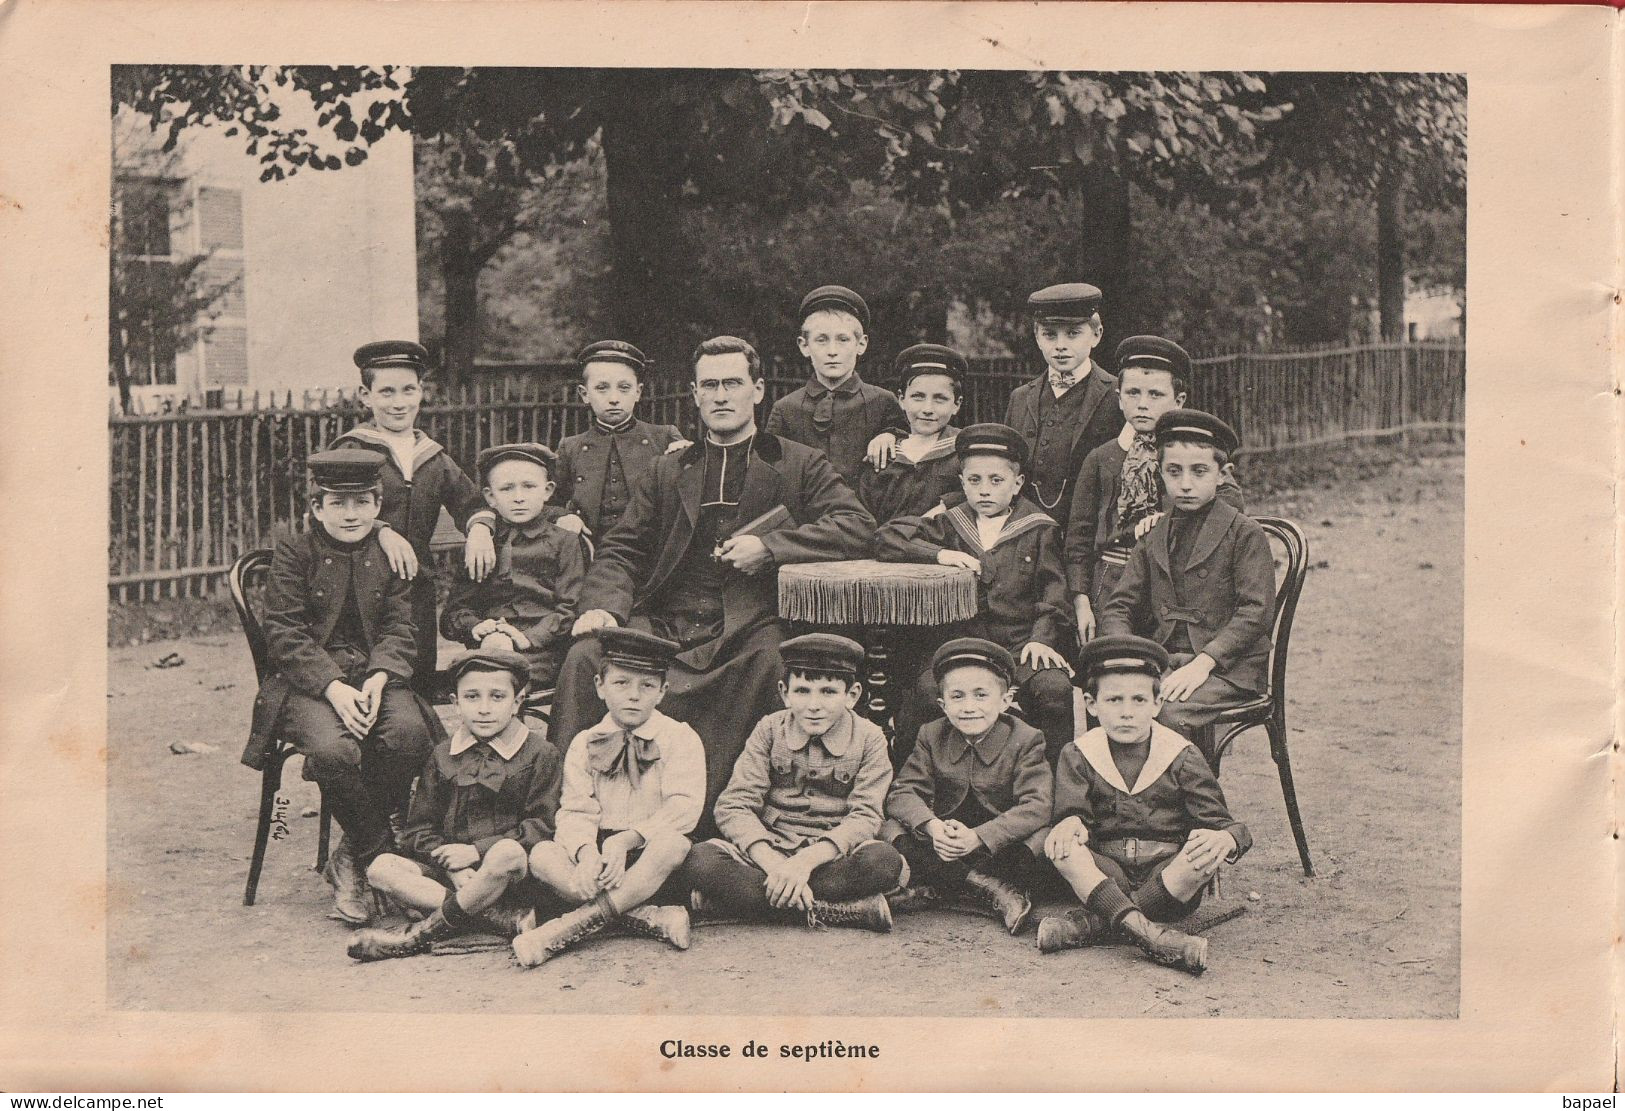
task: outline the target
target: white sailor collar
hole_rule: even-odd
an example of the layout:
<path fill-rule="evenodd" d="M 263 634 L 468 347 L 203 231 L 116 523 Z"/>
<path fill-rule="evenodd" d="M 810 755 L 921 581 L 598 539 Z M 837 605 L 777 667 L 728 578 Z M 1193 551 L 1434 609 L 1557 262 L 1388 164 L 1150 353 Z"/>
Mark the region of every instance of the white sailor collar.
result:
<path fill-rule="evenodd" d="M 966 502 L 947 510 L 946 515 L 950 524 L 964 541 L 972 545 L 973 552 L 991 551 L 1009 541 L 1045 525 L 1056 525 L 1054 518 L 1024 499 L 1018 499 L 1007 517 L 1000 532 L 991 545 L 984 546 L 981 539 L 977 516 Z"/>
<path fill-rule="evenodd" d="M 393 461 L 392 441 L 388 435 L 369 422 L 352 428 L 338 439 L 352 438 L 380 446 L 390 450 L 391 461 Z M 412 454 L 414 472 L 427 459 L 443 450 L 441 445 L 418 428 L 412 428 L 413 447 Z"/>
<path fill-rule="evenodd" d="M 492 750 L 506 762 L 514 757 L 527 740 L 530 732 L 529 728 L 516 717 L 497 736 L 487 743 Z M 464 725 L 459 725 L 450 742 L 449 755 L 455 756 L 471 748 L 479 742 Z"/>
<path fill-rule="evenodd" d="M 1116 440 L 1118 446 L 1125 451 L 1131 450 L 1137 432 L 1132 424 L 1126 421 Z"/>
<path fill-rule="evenodd" d="M 1096 727 L 1077 737 L 1073 742 L 1083 757 L 1100 777 L 1119 790 L 1131 795 L 1139 794 L 1157 780 L 1186 749 L 1193 747 L 1189 741 L 1178 733 L 1154 720 L 1151 727 L 1150 751 L 1133 787 L 1126 784 L 1111 754 L 1110 743 L 1104 728 Z"/>

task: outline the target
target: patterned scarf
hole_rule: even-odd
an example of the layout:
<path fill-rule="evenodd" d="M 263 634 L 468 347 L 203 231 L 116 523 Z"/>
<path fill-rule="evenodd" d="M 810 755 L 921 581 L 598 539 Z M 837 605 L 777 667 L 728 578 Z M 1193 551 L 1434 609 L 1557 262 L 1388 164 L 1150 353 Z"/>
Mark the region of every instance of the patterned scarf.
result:
<path fill-rule="evenodd" d="M 1132 537 L 1132 529 L 1138 522 L 1161 508 L 1161 489 L 1155 440 L 1153 434 L 1137 432 L 1123 462 L 1117 505 L 1117 523 L 1114 535 Z"/>

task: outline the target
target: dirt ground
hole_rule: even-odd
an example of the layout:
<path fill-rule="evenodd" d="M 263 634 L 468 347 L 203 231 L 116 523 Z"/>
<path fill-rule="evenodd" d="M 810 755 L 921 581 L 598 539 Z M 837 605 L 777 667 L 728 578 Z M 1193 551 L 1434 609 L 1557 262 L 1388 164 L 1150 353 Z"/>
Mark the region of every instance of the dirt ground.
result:
<path fill-rule="evenodd" d="M 725 924 L 698 928 L 686 954 L 647 940 L 602 939 L 527 972 L 500 950 L 359 965 L 344 955 L 348 927 L 327 918 L 327 888 L 313 870 L 317 795 L 290 761 L 284 785 L 289 836 L 271 845 L 256 907 L 240 905 L 258 799 L 258 775 L 238 763 L 255 685 L 241 636 L 224 631 L 109 650 L 109 1002 L 118 1009 L 437 1011 L 1143 1017 L 1450 1017 L 1458 1011 L 1463 515 L 1463 468 L 1460 454 L 1436 451 L 1399 466 L 1364 465 L 1320 478 L 1279 468 L 1249 491 L 1252 512 L 1290 516 L 1306 527 L 1312 567 L 1294 629 L 1289 680 L 1292 758 L 1317 875 L 1302 876 L 1263 731 L 1241 737 L 1224 765 L 1223 784 L 1233 809 L 1253 830 L 1256 846 L 1227 876 L 1222 897 L 1201 913 L 1245 904 L 1250 912 L 1211 930 L 1211 969 L 1200 979 L 1150 965 L 1129 948 L 1104 948 L 1040 956 L 1030 932 L 1014 940 L 989 918 L 937 911 L 900 917 L 892 935 Z M 213 752 L 171 754 L 176 741 L 214 744 Z M 185 662 L 161 668 L 152 665 L 172 652 Z"/>

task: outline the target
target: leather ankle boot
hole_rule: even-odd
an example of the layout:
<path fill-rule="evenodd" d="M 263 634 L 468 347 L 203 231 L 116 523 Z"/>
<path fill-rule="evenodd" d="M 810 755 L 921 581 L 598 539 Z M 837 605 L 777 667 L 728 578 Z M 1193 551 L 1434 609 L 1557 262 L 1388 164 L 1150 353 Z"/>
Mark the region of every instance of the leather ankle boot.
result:
<path fill-rule="evenodd" d="M 1057 916 L 1045 916 L 1038 925 L 1037 944 L 1040 952 L 1048 953 L 1088 946 L 1102 942 L 1110 933 L 1109 925 L 1099 916 L 1086 908 L 1078 907 Z"/>
<path fill-rule="evenodd" d="M 448 921 L 442 910 L 438 908 L 421 921 L 399 929 L 366 928 L 355 932 L 347 949 L 348 955 L 356 960 L 369 961 L 410 956 L 425 951 L 436 941 L 452 936 L 458 932 Z"/>
<path fill-rule="evenodd" d="M 371 920 L 373 900 L 362 870 L 347 839 L 342 836 L 329 857 L 322 874 L 333 889 L 335 910 L 342 919 L 354 924 L 364 925 Z"/>
<path fill-rule="evenodd" d="M 502 937 L 512 938 L 531 929 L 536 925 L 534 908 L 519 901 L 505 897 L 480 914 L 481 923 L 492 933 Z"/>
<path fill-rule="evenodd" d="M 890 906 L 883 895 L 877 894 L 865 898 L 843 902 L 814 901 L 812 909 L 807 915 L 807 925 L 814 927 L 818 926 L 860 928 L 882 933 L 890 932 L 893 925 Z"/>
<path fill-rule="evenodd" d="M 607 900 L 601 896 L 591 902 L 583 905 L 564 915 L 541 924 L 515 937 L 512 944 L 515 955 L 522 966 L 535 967 L 587 937 L 600 931 L 617 917 Z"/>
<path fill-rule="evenodd" d="M 1132 938 L 1136 946 L 1157 963 L 1199 975 L 1206 969 L 1208 941 L 1204 938 L 1190 936 L 1179 931 L 1150 921 L 1138 909 L 1130 912 L 1120 921 L 1120 928 Z"/>
<path fill-rule="evenodd" d="M 626 912 L 616 922 L 617 928 L 626 933 L 664 941 L 679 950 L 687 950 L 690 940 L 690 918 L 687 908 L 679 906 L 660 906 L 642 905 Z"/>
<path fill-rule="evenodd" d="M 1030 896 L 1012 883 L 978 869 L 971 869 L 964 877 L 965 889 L 973 899 L 993 909 L 1000 917 L 1009 933 L 1014 936 L 1020 933 L 1032 916 L 1033 906 Z"/>

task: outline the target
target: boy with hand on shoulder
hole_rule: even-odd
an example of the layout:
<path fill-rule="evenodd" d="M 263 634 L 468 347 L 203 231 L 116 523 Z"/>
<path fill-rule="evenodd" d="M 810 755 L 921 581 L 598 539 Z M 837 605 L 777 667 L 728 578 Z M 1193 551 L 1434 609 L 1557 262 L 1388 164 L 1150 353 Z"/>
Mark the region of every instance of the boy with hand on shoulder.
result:
<path fill-rule="evenodd" d="M 1175 409 L 1161 415 L 1155 428 L 1161 478 L 1172 508 L 1136 545 L 1115 588 L 1100 612 L 1100 631 L 1107 635 L 1136 634 L 1151 638 L 1168 650 L 1174 669 L 1162 682 L 1160 722 L 1201 744 L 1207 726 L 1225 709 L 1251 701 L 1266 689 L 1275 593 L 1274 563 L 1265 533 L 1257 523 L 1217 497 L 1224 470 L 1238 445 L 1236 435 L 1224 421 L 1198 410 Z"/>
<path fill-rule="evenodd" d="M 1071 608 L 1067 601 L 1057 522 L 1022 496 L 1028 449 L 1020 434 L 1006 425 L 980 424 L 961 430 L 956 443 L 965 502 L 940 514 L 899 518 L 881 527 L 876 534 L 876 557 L 884 561 L 930 563 L 968 569 L 978 576 L 979 611 L 976 617 L 955 627 L 952 634 L 980 636 L 1002 646 L 1018 660 L 1014 678 L 1027 720 L 1045 734 L 1050 758 L 1072 739 L 1072 685 L 1066 655 L 1072 648 Z M 925 708 L 938 697 L 930 668 L 921 668 L 900 710 L 897 743 L 904 752 L 912 745 Z"/>
<path fill-rule="evenodd" d="M 1192 362 L 1181 346 L 1161 337 L 1143 335 L 1126 338 L 1117 348 L 1118 400 L 1127 422 L 1118 437 L 1095 448 L 1086 458 L 1075 480 L 1065 547 L 1068 588 L 1073 594 L 1080 639 L 1086 641 L 1094 635 L 1097 611 L 1116 584 L 1137 540 L 1163 517 L 1165 494 L 1160 476 L 1154 430 L 1161 414 L 1185 405 Z M 1230 467 L 1224 469 L 1217 497 L 1244 511 L 1243 499 Z"/>
<path fill-rule="evenodd" d="M 418 641 L 414 684 L 420 692 L 431 693 L 437 667 L 436 596 L 431 545 L 442 507 L 447 510 L 458 528 L 465 533 L 464 565 L 470 578 L 482 579 L 494 565 L 495 514 L 486 505 L 477 487 L 436 441 L 415 426 L 423 399 L 423 381 L 429 372 L 428 355 L 422 346 L 409 341 L 378 341 L 358 347 L 353 358 L 363 381 L 357 396 L 370 412 L 370 419 L 336 438 L 331 447 L 367 448 L 382 453 L 385 460 L 379 537 L 390 566 L 397 576 L 411 582 L 412 615 Z"/>
<path fill-rule="evenodd" d="M 495 569 L 480 582 L 461 578 L 453 587 L 441 619 L 441 632 L 449 639 L 474 647 L 497 647 L 519 652 L 529 662 L 531 690 L 552 688 L 571 642 L 570 632 L 576 618 L 575 604 L 588 564 L 582 537 L 547 519 L 547 502 L 555 486 L 549 477 L 558 463 L 552 450 L 537 442 L 495 445 L 480 452 L 477 462 L 485 500 L 498 514 Z"/>
<path fill-rule="evenodd" d="M 1024 887 L 1037 862 L 1025 842 L 1050 821 L 1053 785 L 1043 734 L 1007 712 L 1013 699 L 1014 658 L 1001 646 L 978 638 L 960 638 L 943 645 L 932 658 L 932 673 L 940 688 L 939 704 L 946 716 L 924 726 L 909 757 L 894 780 L 884 806 L 888 819 L 882 834 L 905 858 L 917 883 L 909 892 L 927 901 L 963 891 L 999 915 L 1012 936 L 1019 934 L 1032 915 L 1033 901 Z"/>
<path fill-rule="evenodd" d="M 339 449 L 310 455 L 310 512 L 315 522 L 306 532 L 283 531 L 276 539 L 266 587 L 263 626 L 273 674 L 261 686 L 254 703 L 252 731 L 241 761 L 260 770 L 279 736 L 302 755 L 343 835 L 330 857 L 325 875 L 334 890 L 337 915 L 352 923 L 367 923 L 373 911 L 362 873 L 376 856 L 392 845 L 391 816 L 405 811 L 412 780 L 429 752 L 438 722 L 431 708 L 411 693 L 416 647 L 408 583 L 393 576 L 373 527 L 379 511 L 382 458 L 376 451 Z"/>
<path fill-rule="evenodd" d="M 855 642 L 833 634 L 814 633 L 786 640 L 780 647 L 785 672 L 779 690 L 787 708 L 761 719 L 751 733 L 713 812 L 723 837 L 696 845 L 685 868 L 697 912 L 723 916 L 853 927 L 888 933 L 893 923 L 885 895 L 907 882 L 907 866 L 894 848 L 880 840 L 881 812 L 892 771 L 883 732 L 853 711 L 862 689 L 857 677 L 864 650 Z"/>
<path fill-rule="evenodd" d="M 529 668 L 524 657 L 497 648 L 462 653 L 451 665 L 459 723 L 455 733 L 438 744 L 423 768 L 402 833 L 400 851 L 380 854 L 366 872 L 373 887 L 427 917 L 400 930 L 371 929 L 358 932 L 347 949 L 351 958 L 366 961 L 409 956 L 427 950 L 434 942 L 465 933 L 494 933 L 511 938 L 534 921 L 534 909 L 521 894 L 529 850 L 551 834 L 560 788 L 560 758 L 555 747 L 516 717 L 525 692 Z"/>
<path fill-rule="evenodd" d="M 950 423 L 961 408 L 963 383 L 969 367 L 964 357 L 950 347 L 933 344 L 916 344 L 898 354 L 894 366 L 902 408 L 908 423 L 909 435 L 898 441 L 888 463 L 878 471 L 869 466 L 859 467 L 857 493 L 878 523 L 904 516 L 922 515 L 942 505 L 944 497 L 959 491 L 959 463 L 954 449 L 959 430 Z"/>
<path fill-rule="evenodd" d="M 591 411 L 592 424 L 586 431 L 563 439 L 559 444 L 556 495 L 559 503 L 582 519 L 587 534 L 600 539 L 619 521 L 628 504 L 631 485 L 661 455 L 682 450 L 691 444 L 675 426 L 645 422 L 634 415 L 650 363 L 636 346 L 619 340 L 604 340 L 587 345 L 575 357 L 582 376 L 576 392 Z"/>
<path fill-rule="evenodd" d="M 869 309 L 861 296 L 846 287 L 826 284 L 808 293 L 800 304 L 798 347 L 812 365 L 812 380 L 775 402 L 763 430 L 823 451 L 848 487 L 857 491 L 859 472 L 871 440 L 883 431 L 904 428 L 904 413 L 892 392 L 862 381 L 856 370 L 858 359 L 868 346 Z"/>
<path fill-rule="evenodd" d="M 1158 924 L 1183 919 L 1198 907 L 1207 884 L 1223 865 L 1234 862 L 1252 843 L 1246 827 L 1232 818 L 1217 780 L 1203 756 L 1186 739 L 1155 721 L 1169 656 L 1160 644 L 1135 636 L 1105 636 L 1088 643 L 1080 656 L 1089 711 L 1101 722 L 1065 750 L 1056 768 L 1053 825 L 1042 839 L 1045 853 L 1085 906 L 1040 922 L 1037 944 L 1043 953 L 1097 944 L 1125 934 L 1155 962 L 1198 974 L 1207 966 L 1207 941 Z"/>
<path fill-rule="evenodd" d="M 700 737 L 688 726 L 661 714 L 657 708 L 666 691 L 666 675 L 679 649 L 676 643 L 635 629 L 606 628 L 596 631 L 605 658 L 595 684 L 608 712 L 602 721 L 573 738 L 564 762 L 563 789 L 554 839 L 535 845 L 530 854 L 530 873 L 576 909 L 517 936 L 512 944 L 519 963 L 531 968 L 611 925 L 686 949 L 690 940 L 686 885 L 667 883 L 690 853 L 689 835 L 701 817 L 706 789 L 705 756 Z"/>

